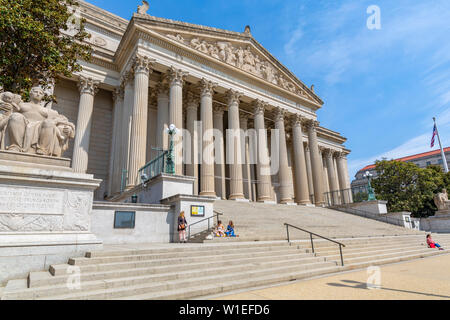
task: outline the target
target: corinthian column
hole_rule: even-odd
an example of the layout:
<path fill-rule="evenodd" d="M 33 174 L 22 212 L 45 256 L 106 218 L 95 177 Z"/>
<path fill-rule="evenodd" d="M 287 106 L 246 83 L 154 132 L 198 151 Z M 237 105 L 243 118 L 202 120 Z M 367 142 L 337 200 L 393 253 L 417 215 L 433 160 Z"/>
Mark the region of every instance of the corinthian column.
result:
<path fill-rule="evenodd" d="M 169 115 L 169 125 L 173 124 L 180 130 L 179 133 L 174 136 L 174 150 L 175 172 L 176 175 L 183 175 L 183 161 L 182 138 L 181 131 L 183 127 L 183 115 L 182 110 L 183 102 L 182 91 L 184 83 L 185 78 L 187 73 L 182 71 L 182 70 L 171 67 L 168 74 L 168 78 L 170 83 L 170 92 Z"/>
<path fill-rule="evenodd" d="M 285 128 L 284 119 L 284 112 L 280 107 L 277 111 L 275 119 L 275 127 L 279 132 L 279 157 L 280 161 L 279 166 L 280 199 L 280 203 L 285 204 L 289 204 L 293 202 L 290 191 L 291 185 L 290 180 L 288 158 L 287 149 Z"/>
<path fill-rule="evenodd" d="M 213 123 L 213 113 L 212 98 L 216 84 L 203 78 L 200 83 L 201 93 L 201 118 L 203 131 L 202 134 L 202 151 L 201 174 L 201 190 L 200 195 L 209 196 L 216 196 L 215 190 L 214 167 L 214 146 Z"/>
<path fill-rule="evenodd" d="M 293 138 L 293 142 L 295 173 L 296 188 L 295 193 L 295 198 L 297 203 L 302 205 L 311 204 L 309 197 L 309 193 L 307 171 L 304 148 L 303 144 L 302 119 L 298 114 L 294 119 L 292 125 Z"/>
<path fill-rule="evenodd" d="M 191 136 L 191 140 L 186 142 L 190 144 L 190 160 L 186 167 L 186 175 L 193 177 L 195 177 L 194 188 L 194 194 L 197 195 L 199 191 L 198 166 L 199 161 L 198 156 L 199 151 L 198 142 L 200 132 L 197 131 L 196 123 L 198 120 L 198 108 L 199 102 L 198 98 L 194 96 L 193 92 L 188 92 L 187 96 L 186 119 L 186 128 L 189 132 Z"/>
<path fill-rule="evenodd" d="M 337 191 L 339 190 L 338 183 L 335 173 L 336 171 L 334 167 L 333 154 L 333 150 L 329 149 L 326 149 L 324 153 L 324 154 L 326 161 L 330 191 L 331 196 L 330 199 L 332 199 L 334 205 L 338 204 L 338 196 Z"/>
<path fill-rule="evenodd" d="M 271 186 L 270 163 L 268 151 L 267 134 L 265 126 L 264 113 L 266 105 L 265 103 L 259 100 L 255 100 L 253 103 L 254 111 L 254 125 L 257 135 L 257 163 L 256 167 L 257 175 L 257 201 L 261 202 L 272 201 L 271 192 Z"/>
<path fill-rule="evenodd" d="M 230 163 L 230 193 L 229 200 L 237 200 L 244 199 L 243 189 L 242 168 L 241 142 L 240 135 L 239 112 L 239 101 L 241 94 L 233 90 L 229 90 L 227 93 L 228 103 L 228 122 L 227 143 L 227 147 L 230 148 L 227 154 L 228 163 Z"/>
<path fill-rule="evenodd" d="M 311 158 L 310 151 L 308 143 L 307 142 L 304 146 L 306 165 L 307 172 L 308 184 L 309 196 L 310 202 L 313 202 L 311 198 L 312 195 L 313 197 L 314 191 L 313 180 L 312 175 Z"/>
<path fill-rule="evenodd" d="M 346 204 L 351 203 L 351 193 L 350 186 L 348 182 L 349 178 L 348 176 L 348 172 L 346 166 L 346 161 L 347 161 L 345 153 L 341 152 L 337 155 L 336 164 L 337 162 L 337 168 L 338 174 L 339 184 L 342 190 L 343 198 L 344 203 Z"/>
<path fill-rule="evenodd" d="M 88 163 L 88 157 L 92 119 L 94 97 L 98 90 L 99 81 L 94 80 L 91 78 L 80 76 L 78 86 L 80 93 L 80 98 L 77 122 L 76 127 L 76 134 L 74 144 L 72 167 L 75 172 L 84 173 L 87 171 Z"/>
<path fill-rule="evenodd" d="M 159 82 L 156 88 L 157 92 L 157 124 L 156 139 L 158 148 L 166 150 L 168 149 L 168 136 L 166 130 L 169 125 L 169 87 L 165 77 L 160 84 Z"/>
<path fill-rule="evenodd" d="M 109 176 L 109 195 L 116 193 L 120 190 L 120 176 L 121 142 L 122 118 L 124 98 L 124 91 L 122 86 L 115 89 L 113 93 L 114 108 L 113 125 L 112 140 L 111 144 Z"/>
<path fill-rule="evenodd" d="M 316 129 L 319 122 L 311 120 L 307 122 L 308 137 L 310 149 L 311 161 L 312 174 L 313 178 L 314 192 L 315 204 L 319 206 L 323 206 L 325 204 L 324 199 L 324 185 L 322 167 L 322 158 L 319 152 Z"/>
<path fill-rule="evenodd" d="M 150 60 L 148 57 L 137 55 L 134 59 L 133 64 L 133 68 L 135 76 L 134 83 L 134 90 L 135 88 L 132 110 L 131 137 L 130 145 L 129 178 L 127 188 L 139 184 L 140 179 L 138 170 L 146 164 L 146 150 L 147 128 L 148 104 L 148 96 L 149 74 L 151 71 L 151 67 L 154 60 Z"/>
<path fill-rule="evenodd" d="M 223 122 L 224 112 L 225 108 L 219 105 L 215 105 L 213 109 L 213 125 L 216 130 L 216 135 L 214 140 L 215 158 L 215 185 L 216 195 L 222 199 L 226 199 L 226 175 L 225 160 L 224 137 L 224 126 Z"/>
<path fill-rule="evenodd" d="M 134 74 L 132 69 L 124 74 L 122 81 L 122 85 L 124 88 L 124 102 L 122 118 L 122 131 L 120 170 L 120 190 L 123 191 L 127 185 L 129 169 L 129 161 L 131 133 L 132 111 L 132 106 L 134 98 Z"/>
<path fill-rule="evenodd" d="M 242 133 L 241 142 L 242 143 L 241 147 L 243 168 L 244 192 L 244 196 L 251 201 L 253 201 L 252 196 L 251 174 L 250 163 L 250 158 L 249 141 L 246 137 L 246 132 L 248 128 L 248 114 L 244 113 L 240 113 L 240 128 Z"/>

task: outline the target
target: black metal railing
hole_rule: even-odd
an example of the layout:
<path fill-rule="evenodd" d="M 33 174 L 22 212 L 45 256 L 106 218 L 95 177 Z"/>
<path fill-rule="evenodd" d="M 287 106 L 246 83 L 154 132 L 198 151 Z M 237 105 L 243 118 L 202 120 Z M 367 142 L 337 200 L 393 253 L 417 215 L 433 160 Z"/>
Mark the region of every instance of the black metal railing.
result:
<path fill-rule="evenodd" d="M 288 243 L 290 243 L 289 227 L 302 231 L 309 234 L 310 236 L 311 245 L 312 253 L 315 253 L 314 243 L 313 238 L 313 236 L 315 236 L 334 243 L 339 245 L 340 255 L 341 261 L 341 265 L 344 266 L 344 262 L 343 258 L 342 247 L 345 247 L 345 244 L 339 242 L 325 237 L 309 231 L 293 225 L 286 223 L 283 224 L 286 226 L 287 236 Z"/>
<path fill-rule="evenodd" d="M 210 231 L 213 228 L 214 228 L 214 224 L 213 224 L 211 229 L 211 223 L 210 221 L 216 217 L 217 221 L 219 221 L 219 216 L 224 214 L 220 212 L 214 210 L 213 212 L 215 213 L 213 216 L 200 220 L 188 225 L 188 240 L 191 239 L 191 235 L 193 237 L 196 235 L 206 231 Z M 191 234 L 191 227 L 205 221 L 208 221 L 208 228 L 205 230 L 203 230 L 193 234 Z"/>

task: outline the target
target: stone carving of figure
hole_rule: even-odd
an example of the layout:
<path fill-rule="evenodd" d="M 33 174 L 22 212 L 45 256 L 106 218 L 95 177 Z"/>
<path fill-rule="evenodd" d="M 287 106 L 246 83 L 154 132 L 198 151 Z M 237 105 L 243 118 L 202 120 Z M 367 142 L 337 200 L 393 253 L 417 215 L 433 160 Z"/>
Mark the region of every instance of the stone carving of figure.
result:
<path fill-rule="evenodd" d="M 199 38 L 193 38 L 190 43 L 193 48 L 200 51 L 204 53 L 208 53 L 208 43 L 207 45 L 206 41 L 200 41 Z"/>
<path fill-rule="evenodd" d="M 434 200 L 435 204 L 439 211 L 449 210 L 450 208 L 450 202 L 448 198 L 447 190 L 443 188 L 442 193 L 438 193 L 438 194 L 434 196 Z"/>
<path fill-rule="evenodd" d="M 0 94 L 0 150 L 3 150 L 5 147 L 5 140 L 6 130 L 7 124 L 11 115 L 13 111 L 18 110 L 18 105 L 21 101 L 21 96 L 13 94 L 9 92 L 5 92 Z"/>
<path fill-rule="evenodd" d="M 23 152 L 41 155 L 61 157 L 63 153 L 68 147 L 68 142 L 70 138 L 74 138 L 75 132 L 75 127 L 68 119 L 52 109 L 42 107 L 41 102 L 44 96 L 43 90 L 38 87 L 33 87 L 30 92 L 30 102 L 21 102 L 14 105 L 13 111 L 9 117 L 7 123 L 7 130 L 9 141 L 6 150 L 18 152 Z"/>
<path fill-rule="evenodd" d="M 249 47 L 247 47 L 244 52 L 244 64 L 242 67 L 243 70 L 255 73 L 256 72 L 255 67 L 255 58 L 251 51 Z"/>
<path fill-rule="evenodd" d="M 239 47 L 236 51 L 235 53 L 237 57 L 237 66 L 238 68 L 242 68 L 244 64 L 244 49 L 243 51 L 242 47 Z"/>
<path fill-rule="evenodd" d="M 231 65 L 236 66 L 236 64 L 237 60 L 236 55 L 233 51 L 233 47 L 229 44 L 227 44 L 225 48 L 226 62 Z"/>
<path fill-rule="evenodd" d="M 213 57 L 217 59 L 220 59 L 219 55 L 219 51 L 218 47 L 214 46 L 216 45 L 208 44 L 208 54 Z"/>
<path fill-rule="evenodd" d="M 269 62 L 265 62 L 262 67 L 262 73 L 264 78 L 269 82 L 274 84 L 278 84 L 276 77 L 275 71 L 273 67 L 271 66 Z"/>
<path fill-rule="evenodd" d="M 185 43 L 185 39 L 179 34 L 174 35 L 170 34 L 167 34 L 167 37 L 179 42 L 184 43 Z"/>

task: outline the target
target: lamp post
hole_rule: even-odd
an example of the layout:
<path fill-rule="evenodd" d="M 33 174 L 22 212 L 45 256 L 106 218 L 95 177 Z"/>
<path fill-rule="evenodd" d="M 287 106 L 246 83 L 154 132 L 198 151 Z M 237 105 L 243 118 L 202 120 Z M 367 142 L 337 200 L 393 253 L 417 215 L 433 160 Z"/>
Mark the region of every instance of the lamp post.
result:
<path fill-rule="evenodd" d="M 371 185 L 371 178 L 374 176 L 368 171 L 367 170 L 365 174 L 366 175 L 362 176 L 368 179 L 368 201 L 372 201 L 376 200 L 376 199 L 375 195 L 374 190 Z"/>
<path fill-rule="evenodd" d="M 168 154 L 166 164 L 166 173 L 169 174 L 175 174 L 175 164 L 173 150 L 174 152 L 174 146 L 173 139 L 174 135 L 178 133 L 179 130 L 178 130 L 174 124 L 171 124 L 166 130 L 167 134 L 170 136 L 170 140 Z"/>

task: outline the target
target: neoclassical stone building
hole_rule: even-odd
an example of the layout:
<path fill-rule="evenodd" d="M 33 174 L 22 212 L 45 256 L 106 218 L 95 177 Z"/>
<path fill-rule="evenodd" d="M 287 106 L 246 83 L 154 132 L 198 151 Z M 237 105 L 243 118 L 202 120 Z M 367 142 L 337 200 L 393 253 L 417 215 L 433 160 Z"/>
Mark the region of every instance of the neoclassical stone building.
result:
<path fill-rule="evenodd" d="M 168 148 L 169 138 L 165 130 L 171 123 L 185 132 L 175 136 L 175 174 L 195 177 L 194 193 L 227 199 L 323 205 L 325 192 L 350 188 L 346 157 L 350 151 L 342 144 L 347 140 L 337 132 L 321 127 L 317 119 L 316 111 L 322 107 L 323 101 L 315 94 L 313 86 L 308 87 L 278 61 L 252 37 L 249 26 L 242 32 L 235 32 L 154 17 L 140 7 L 129 21 L 80 0 L 80 13 L 87 21 L 87 29 L 92 35 L 90 42 L 94 50 L 90 63 L 82 62 L 83 71 L 72 79 L 60 79 L 53 90 L 59 101 L 52 108 L 68 117 L 76 126 L 76 134 L 64 156 L 72 159 L 74 172 L 89 173 L 104 181 L 96 192 L 96 199 L 107 199 L 142 182 L 138 170 Z M 241 133 L 252 128 L 256 133 L 256 139 L 228 137 L 225 131 L 232 129 Z M 273 160 L 276 156 L 280 169 L 270 173 L 269 156 Z M 211 129 L 223 134 L 223 138 L 210 133 Z M 198 164 L 199 149 L 204 159 Z M 278 136 L 271 134 L 277 128 Z M 272 143 L 276 136 L 278 143 Z"/>

